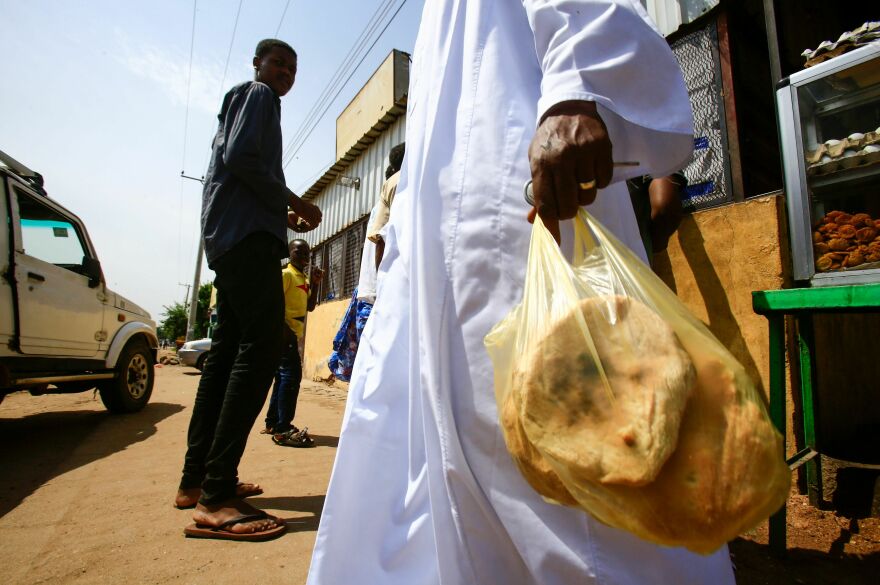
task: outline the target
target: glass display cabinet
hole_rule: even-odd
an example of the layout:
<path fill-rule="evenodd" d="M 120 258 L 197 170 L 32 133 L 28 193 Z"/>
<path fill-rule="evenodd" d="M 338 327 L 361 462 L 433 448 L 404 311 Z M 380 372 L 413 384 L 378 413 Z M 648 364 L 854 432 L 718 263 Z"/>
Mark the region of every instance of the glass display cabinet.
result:
<path fill-rule="evenodd" d="M 814 286 L 873 283 L 880 282 L 880 43 L 854 50 L 794 74 L 778 83 L 776 96 L 794 275 L 795 280 Z"/>

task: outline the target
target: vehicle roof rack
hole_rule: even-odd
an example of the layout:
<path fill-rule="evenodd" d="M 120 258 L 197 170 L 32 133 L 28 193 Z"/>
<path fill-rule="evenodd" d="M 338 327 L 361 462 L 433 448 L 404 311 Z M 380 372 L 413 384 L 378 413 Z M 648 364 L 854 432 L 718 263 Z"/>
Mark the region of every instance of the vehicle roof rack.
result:
<path fill-rule="evenodd" d="M 44 180 L 42 175 L 26 166 L 4 152 L 0 150 L 0 162 L 33 188 L 43 195 L 47 195 L 44 186 Z"/>

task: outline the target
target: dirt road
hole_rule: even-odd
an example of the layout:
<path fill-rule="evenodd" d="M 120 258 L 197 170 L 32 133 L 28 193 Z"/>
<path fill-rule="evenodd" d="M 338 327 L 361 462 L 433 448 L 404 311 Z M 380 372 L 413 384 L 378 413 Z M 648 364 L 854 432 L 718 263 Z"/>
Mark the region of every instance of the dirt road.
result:
<path fill-rule="evenodd" d="M 0 580 L 5 584 L 71 583 L 132 584 L 184 583 L 189 584 L 304 584 L 336 447 L 345 394 L 340 390 L 313 383 L 304 383 L 295 422 L 309 427 L 317 445 L 314 449 L 279 448 L 255 427 L 240 468 L 241 479 L 262 484 L 266 493 L 250 499 L 254 504 L 289 520 L 289 533 L 274 541 L 262 543 L 240 543 L 185 539 L 181 532 L 190 515 L 171 506 L 181 466 L 187 426 L 199 374 L 195 369 L 172 366 L 158 369 L 153 397 L 144 412 L 127 416 L 110 416 L 92 393 L 35 397 L 22 393 L 9 395 L 0 406 L 0 478 Z"/>
<path fill-rule="evenodd" d="M 10 395 L 0 406 L 0 577 L 2 585 L 65 584 L 175 584 L 300 585 L 304 583 L 336 447 L 346 392 L 307 381 L 300 395 L 296 423 L 309 426 L 318 446 L 307 450 L 277 447 L 254 429 L 241 465 L 241 479 L 261 483 L 267 493 L 251 499 L 254 504 L 288 520 L 289 532 L 279 539 L 259 544 L 185 539 L 181 532 L 190 515 L 171 506 L 181 468 L 187 424 L 200 373 L 190 367 L 159 367 L 153 398 L 144 412 L 128 416 L 110 416 L 93 394 L 32 397 L 23 393 Z M 805 496 L 793 496 L 789 503 L 789 556 L 783 561 L 768 555 L 766 524 L 731 543 L 738 585 L 873 585 L 880 570 L 880 518 L 848 518 L 807 506 Z"/>

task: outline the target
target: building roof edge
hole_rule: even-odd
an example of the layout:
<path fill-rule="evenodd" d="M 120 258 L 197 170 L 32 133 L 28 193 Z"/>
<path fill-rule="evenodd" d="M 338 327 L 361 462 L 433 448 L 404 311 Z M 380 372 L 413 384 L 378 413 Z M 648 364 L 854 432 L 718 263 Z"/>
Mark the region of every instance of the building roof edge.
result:
<path fill-rule="evenodd" d="M 368 148 L 370 144 L 374 143 L 378 135 L 399 118 L 406 113 L 407 96 L 405 95 L 399 100 L 374 123 L 355 144 L 321 175 L 301 196 L 305 200 L 311 200 L 318 196 L 324 188 L 328 185 L 349 166 L 353 163 L 357 156 Z"/>

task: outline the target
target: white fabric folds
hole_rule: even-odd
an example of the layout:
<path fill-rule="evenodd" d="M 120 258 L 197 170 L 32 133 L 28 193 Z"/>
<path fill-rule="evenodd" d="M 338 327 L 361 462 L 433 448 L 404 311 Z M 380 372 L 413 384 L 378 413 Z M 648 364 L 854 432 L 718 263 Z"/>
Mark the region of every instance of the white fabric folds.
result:
<path fill-rule="evenodd" d="M 377 300 L 363 336 L 353 374 L 335 465 L 321 520 L 308 581 L 309 585 L 428 585 L 697 584 L 734 584 L 726 548 L 706 558 L 678 549 L 658 547 L 601 524 L 584 513 L 546 503 L 526 484 L 508 455 L 498 422 L 491 364 L 483 344 L 484 335 L 521 299 L 530 231 L 521 189 L 530 177 L 527 150 L 541 112 L 562 99 L 593 99 L 599 103 L 613 142 L 615 160 L 640 160 L 641 166 L 615 176 L 616 181 L 647 172 L 661 174 L 680 167 L 692 152 L 691 112 L 682 77 L 672 53 L 636 3 L 603 1 L 426 0 L 412 64 L 407 123 L 407 151 L 380 273 Z M 590 212 L 623 241 L 644 255 L 626 188 L 618 182 L 600 193 Z"/>

